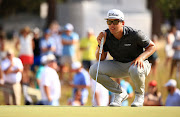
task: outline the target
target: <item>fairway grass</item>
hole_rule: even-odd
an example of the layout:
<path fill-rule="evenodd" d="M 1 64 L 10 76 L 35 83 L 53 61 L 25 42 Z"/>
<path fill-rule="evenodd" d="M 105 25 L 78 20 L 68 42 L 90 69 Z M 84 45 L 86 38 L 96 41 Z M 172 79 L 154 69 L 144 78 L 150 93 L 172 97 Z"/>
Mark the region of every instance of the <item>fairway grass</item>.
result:
<path fill-rule="evenodd" d="M 180 107 L 137 107 L 139 108 L 133 107 L 78 107 L 62 106 L 58 107 L 42 106 L 0 106 L 0 117 L 180 117 Z"/>

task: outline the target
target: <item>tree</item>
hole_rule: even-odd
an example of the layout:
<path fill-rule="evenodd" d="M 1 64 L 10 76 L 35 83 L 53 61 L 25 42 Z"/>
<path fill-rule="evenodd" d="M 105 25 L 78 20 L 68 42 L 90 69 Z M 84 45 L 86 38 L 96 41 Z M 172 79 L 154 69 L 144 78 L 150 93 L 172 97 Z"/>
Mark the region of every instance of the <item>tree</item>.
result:
<path fill-rule="evenodd" d="M 158 0 L 157 3 L 157 4 L 162 11 L 164 15 L 165 18 L 169 19 L 171 25 L 175 25 L 176 20 L 178 15 L 178 11 L 180 10 L 180 0 Z"/>

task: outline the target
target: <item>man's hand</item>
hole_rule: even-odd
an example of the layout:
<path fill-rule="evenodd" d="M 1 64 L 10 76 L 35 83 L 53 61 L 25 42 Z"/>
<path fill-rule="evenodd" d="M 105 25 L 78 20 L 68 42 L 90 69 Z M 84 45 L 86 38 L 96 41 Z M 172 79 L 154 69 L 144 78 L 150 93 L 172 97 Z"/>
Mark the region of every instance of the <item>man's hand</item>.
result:
<path fill-rule="evenodd" d="M 134 66 L 137 65 L 137 67 L 144 68 L 143 59 L 140 57 L 136 58 L 131 64 L 131 65 L 134 64 Z"/>
<path fill-rule="evenodd" d="M 103 42 L 103 46 L 104 44 L 106 40 L 105 39 L 106 39 L 105 36 L 104 32 L 102 32 L 98 35 L 97 40 L 99 46 L 101 43 L 102 38 L 104 37 L 104 43 Z"/>

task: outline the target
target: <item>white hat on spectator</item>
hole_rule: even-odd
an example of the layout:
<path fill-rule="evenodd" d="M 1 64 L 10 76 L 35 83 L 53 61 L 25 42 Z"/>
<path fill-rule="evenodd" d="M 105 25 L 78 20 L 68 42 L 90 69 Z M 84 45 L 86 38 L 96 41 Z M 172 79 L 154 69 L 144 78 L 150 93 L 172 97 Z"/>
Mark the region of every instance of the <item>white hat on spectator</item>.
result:
<path fill-rule="evenodd" d="M 45 57 L 48 57 L 46 59 L 46 63 L 53 61 L 56 61 L 56 57 L 52 54 L 49 54 Z"/>
<path fill-rule="evenodd" d="M 172 79 L 170 79 L 165 85 L 166 87 L 170 86 L 175 87 L 177 86 L 177 84 L 176 80 Z"/>
<path fill-rule="evenodd" d="M 73 25 L 71 23 L 67 23 L 64 27 L 64 30 L 68 31 L 66 30 L 70 31 L 73 31 L 74 29 Z"/>
<path fill-rule="evenodd" d="M 77 61 L 78 62 L 73 62 L 71 66 L 71 67 L 73 70 L 78 69 L 83 65 L 81 63 Z"/>

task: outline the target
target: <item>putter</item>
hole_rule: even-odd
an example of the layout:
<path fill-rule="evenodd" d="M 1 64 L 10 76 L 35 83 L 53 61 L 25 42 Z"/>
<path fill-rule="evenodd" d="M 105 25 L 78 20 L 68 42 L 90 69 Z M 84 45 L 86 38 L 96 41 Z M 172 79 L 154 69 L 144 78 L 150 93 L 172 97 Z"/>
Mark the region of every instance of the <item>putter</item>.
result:
<path fill-rule="evenodd" d="M 93 107 L 95 107 L 95 94 L 97 81 L 98 74 L 100 61 L 103 47 L 104 40 L 104 36 L 101 41 L 99 53 L 99 57 L 97 69 L 96 75 L 96 79 L 94 91 L 93 96 Z M 103 31 L 103 33 L 104 33 L 104 32 Z"/>

